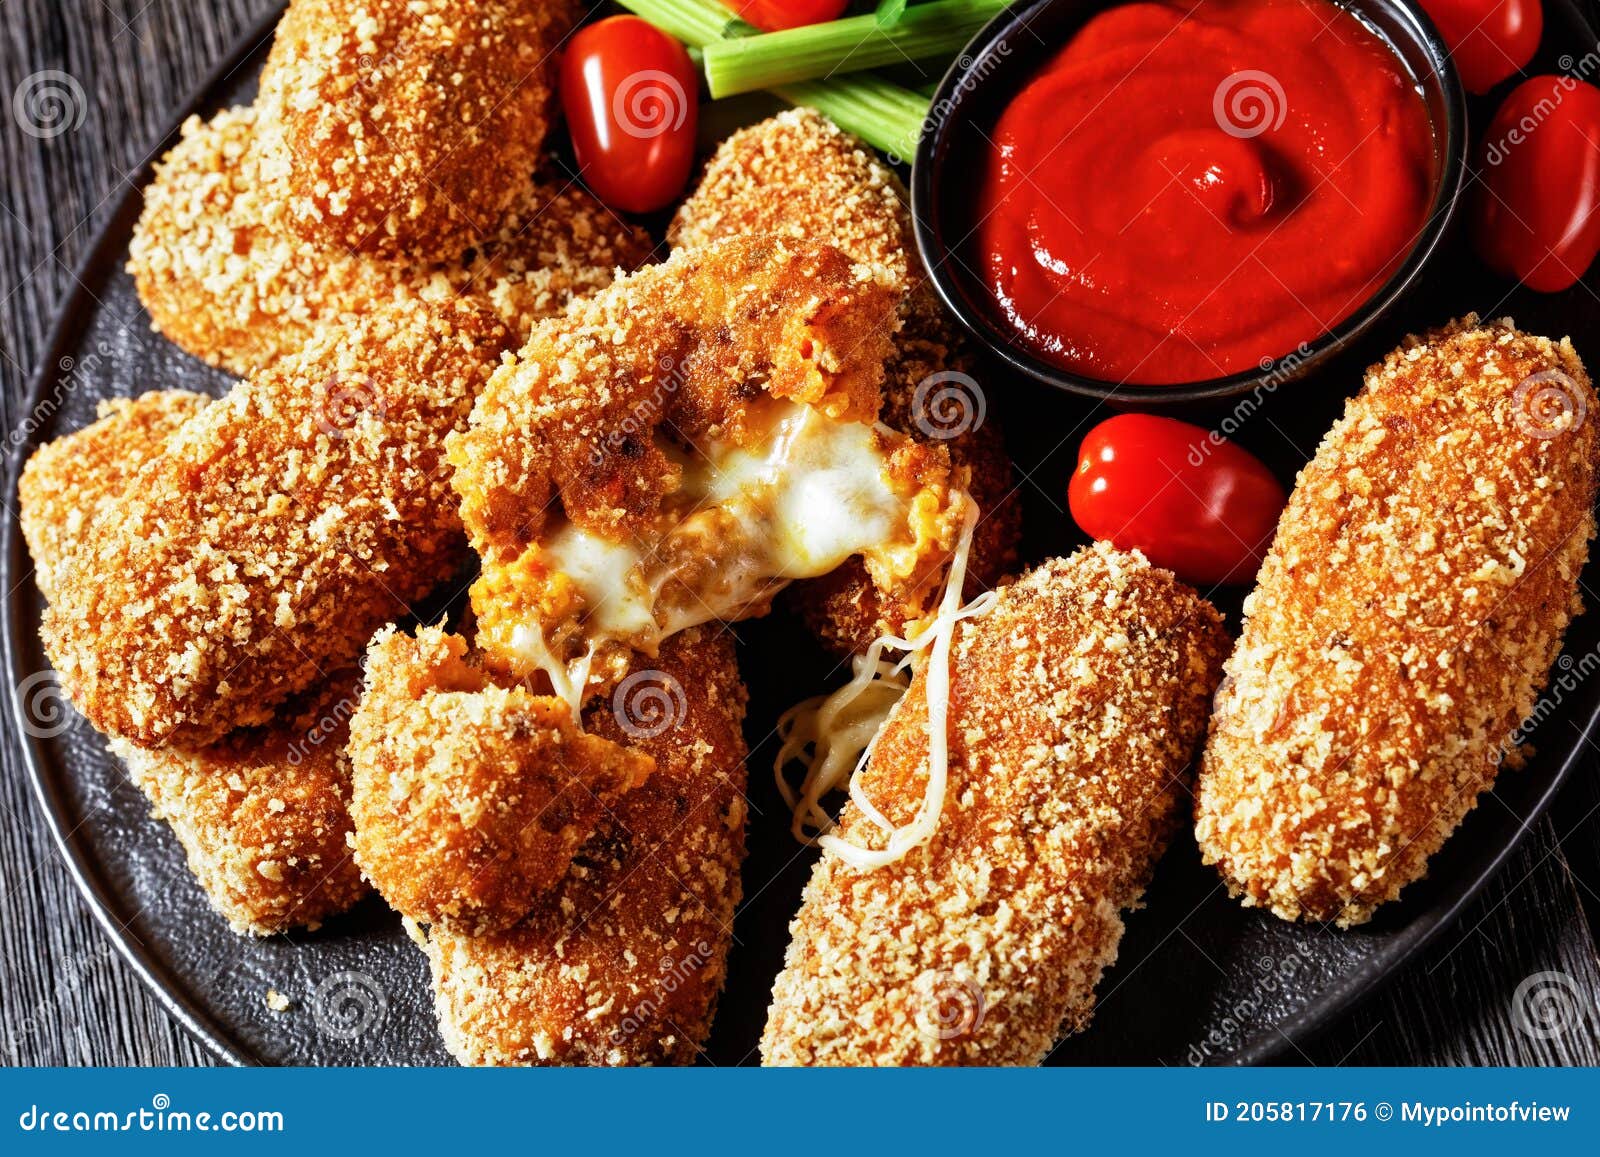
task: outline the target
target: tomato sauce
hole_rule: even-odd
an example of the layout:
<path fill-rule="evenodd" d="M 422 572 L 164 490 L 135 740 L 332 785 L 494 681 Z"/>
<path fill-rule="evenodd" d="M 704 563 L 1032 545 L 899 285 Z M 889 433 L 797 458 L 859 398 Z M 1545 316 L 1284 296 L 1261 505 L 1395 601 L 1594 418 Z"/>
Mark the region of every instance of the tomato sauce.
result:
<path fill-rule="evenodd" d="M 1434 162 L 1433 132 L 1426 107 L 1405 67 L 1381 39 L 1329 0 L 1186 0 L 1122 5 L 1094 17 L 1006 107 L 992 135 L 977 235 L 986 287 L 1022 344 L 1061 368 L 1100 380 L 1156 385 L 1216 378 L 1258 367 L 1322 335 L 1359 308 L 1401 265 L 1427 219 Z"/>

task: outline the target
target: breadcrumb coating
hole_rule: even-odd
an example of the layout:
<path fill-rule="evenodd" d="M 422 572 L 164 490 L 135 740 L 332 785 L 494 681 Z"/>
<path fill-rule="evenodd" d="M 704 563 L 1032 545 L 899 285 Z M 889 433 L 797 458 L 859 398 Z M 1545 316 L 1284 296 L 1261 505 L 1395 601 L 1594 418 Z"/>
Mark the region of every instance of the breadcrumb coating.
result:
<path fill-rule="evenodd" d="M 26 462 L 19 481 L 19 523 L 35 565 L 34 584 L 47 601 L 54 600 L 59 568 L 69 565 L 97 515 L 126 496 L 129 484 L 146 462 L 159 455 L 168 437 L 211 399 L 185 390 L 151 391 L 132 399 L 120 398 L 99 402 L 95 423 L 38 447 Z"/>
<path fill-rule="evenodd" d="M 794 242 L 825 241 L 855 259 L 886 269 L 902 290 L 923 277 L 910 239 L 908 197 L 898 177 L 863 143 L 811 108 L 794 108 L 727 136 L 708 163 L 695 189 L 677 211 L 666 235 L 674 249 L 704 248 L 731 237 L 774 237 Z"/>
<path fill-rule="evenodd" d="M 464 542 L 442 455 L 445 434 L 464 425 L 474 398 L 509 342 L 503 325 L 480 311 L 456 303 L 447 307 L 393 306 L 356 318 L 348 328 L 320 330 L 306 350 L 237 385 L 188 421 L 133 478 L 128 498 L 90 527 L 79 566 L 68 569 L 42 622 L 45 645 L 74 703 L 100 730 L 144 746 L 203 746 L 235 728 L 269 722 L 276 706 L 357 657 L 376 628 L 403 615 L 465 560 Z"/>
<path fill-rule="evenodd" d="M 206 123 L 193 116 L 184 124 L 180 141 L 158 165 L 131 242 L 128 269 L 155 328 L 192 355 L 241 377 L 305 347 L 318 327 L 347 313 L 364 313 L 388 301 L 416 299 L 440 303 L 458 296 L 495 313 L 520 340 L 537 320 L 561 312 L 572 298 L 608 285 L 617 267 L 633 269 L 649 256 L 650 242 L 645 232 L 626 225 L 576 186 L 529 179 L 478 245 L 417 259 L 388 258 L 305 240 L 290 226 L 287 173 L 261 141 L 263 115 L 254 108 L 223 110 Z"/>
<path fill-rule="evenodd" d="M 949 789 L 931 842 L 886 867 L 861 873 L 829 853 L 818 862 L 806 890 L 760 1044 L 768 1065 L 1037 1064 L 1060 1038 L 1088 1023 L 1099 976 L 1115 957 L 1124 926 L 1118 910 L 1136 904 L 1176 823 L 1188 762 L 1203 734 L 1207 708 L 1228 645 L 1220 617 L 1211 605 L 1167 572 L 1102 543 L 1043 565 L 1005 588 L 990 613 L 959 625 L 951 658 Z M 926 671 L 922 671 L 885 725 L 859 787 L 892 823 L 908 824 L 923 800 L 928 766 Z M 858 844 L 882 847 L 881 833 L 852 801 L 843 811 L 840 834 Z"/>
<path fill-rule="evenodd" d="M 214 745 L 195 751 L 148 751 L 113 740 L 132 778 L 180 840 L 191 870 L 213 904 L 236 931 L 264 936 L 316 923 L 351 906 L 367 892 L 345 842 L 352 828 L 346 811 L 351 773 L 343 753 L 349 715 L 354 709 L 358 678 L 354 671 L 338 675 L 284 710 L 266 727 L 236 732 Z M 93 519 L 127 501 L 131 483 L 145 463 L 160 454 L 168 438 L 211 399 L 182 390 L 101 402 L 97 422 L 39 448 L 27 462 L 20 484 L 21 524 L 36 566 L 36 584 L 48 600 L 60 574 L 71 569 Z"/>
<path fill-rule="evenodd" d="M 1217 865 L 1233 893 L 1280 916 L 1358 925 L 1425 873 L 1428 861 L 1493 783 L 1499 761 L 1522 762 L 1513 733 L 1533 709 L 1569 622 L 1581 609 L 1576 586 L 1594 528 L 1597 399 L 1572 345 L 1519 333 L 1508 319 L 1482 325 L 1472 316 L 1406 343 L 1369 371 L 1363 388 L 1302 470 L 1245 610 L 1246 620 L 1213 715 L 1196 801 L 1197 837 L 1206 862 Z"/>
<path fill-rule="evenodd" d="M 746 699 L 729 636 L 715 628 L 693 628 L 665 642 L 659 658 L 639 663 L 652 691 L 636 684 L 633 693 L 659 695 L 670 707 L 661 715 L 622 694 L 590 706 L 585 727 L 597 736 L 634 746 L 655 759 L 656 770 L 642 786 L 628 793 L 574 860 L 571 872 L 522 923 L 504 933 L 472 938 L 435 928 L 427 944 L 440 1027 L 452 1055 L 467 1064 L 626 1065 L 693 1062 L 710 1030 L 714 1007 L 723 985 L 745 846 L 745 746 L 741 729 Z"/>
<path fill-rule="evenodd" d="M 259 102 L 287 157 L 289 222 L 306 238 L 327 246 L 437 261 L 495 233 L 503 216 L 521 197 L 539 161 L 549 124 L 557 49 L 584 9 L 573 0 L 293 0 L 281 21 L 261 78 Z"/>
<path fill-rule="evenodd" d="M 465 524 L 485 567 L 473 595 L 482 646 L 493 655 L 511 655 L 514 632 L 529 622 L 561 620 L 564 594 L 547 579 L 536 547 L 547 528 L 564 520 L 612 542 L 653 541 L 684 516 L 672 497 L 684 478 L 683 460 L 713 442 L 738 446 L 761 439 L 772 398 L 804 403 L 840 421 L 870 421 L 880 407 L 879 385 L 896 301 L 887 273 L 820 244 L 741 238 L 679 253 L 573 305 L 565 317 L 541 323 L 517 358 L 499 370 L 474 409 L 469 432 L 451 439 L 449 448 Z M 929 541 L 948 552 L 959 517 L 949 509 L 950 466 L 944 450 L 908 443 L 893 450 L 890 472 L 909 495 L 928 494 Z M 928 552 L 918 531 L 911 568 Z M 610 668 L 626 662 L 626 649 L 610 655 Z"/>
<path fill-rule="evenodd" d="M 393 908 L 422 923 L 444 924 L 468 936 L 503 930 L 526 916 L 537 899 L 565 877 L 573 856 L 624 794 L 642 784 L 654 767 L 650 757 L 599 736 L 580 733 L 565 702 L 494 685 L 479 667 L 468 664 L 466 641 L 436 628 L 423 628 L 413 637 L 387 628 L 368 647 L 364 696 L 351 728 L 350 755 L 354 769 L 355 854 L 364 872 Z"/>
<path fill-rule="evenodd" d="M 319 923 L 354 906 L 369 891 L 349 847 L 351 770 L 346 750 L 349 722 L 359 696 L 359 671 L 351 667 L 330 677 L 315 691 L 280 710 L 279 719 L 266 726 L 235 731 L 215 744 L 196 750 L 148 750 L 115 738 L 110 745 L 126 766 L 131 780 L 150 798 L 154 816 L 167 822 L 185 850 L 188 866 L 214 906 L 237 933 L 265 936 Z"/>
<path fill-rule="evenodd" d="M 908 194 L 896 175 L 869 147 L 811 108 L 794 108 L 730 135 L 710 159 L 696 188 L 674 216 L 667 238 L 677 248 L 703 247 L 730 237 L 773 236 L 830 243 L 855 259 L 888 269 L 905 298 L 899 312 L 900 328 L 885 367 L 881 421 L 915 439 L 946 445 L 956 468 L 967 472 L 967 488 L 982 512 L 968 568 L 967 596 L 992 588 L 1016 565 L 1021 515 L 1003 435 L 974 376 L 976 360 L 929 288 L 913 243 Z M 824 643 L 843 654 L 860 652 L 883 633 L 901 634 L 922 607 L 884 596 L 858 558 L 824 577 L 796 584 L 788 596 Z"/>

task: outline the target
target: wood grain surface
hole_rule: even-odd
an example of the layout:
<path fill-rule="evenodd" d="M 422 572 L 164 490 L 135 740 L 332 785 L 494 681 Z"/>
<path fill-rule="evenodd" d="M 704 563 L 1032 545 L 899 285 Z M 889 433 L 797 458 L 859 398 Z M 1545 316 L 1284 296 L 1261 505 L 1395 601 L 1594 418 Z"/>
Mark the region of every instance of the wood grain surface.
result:
<path fill-rule="evenodd" d="M 110 203 L 191 90 L 268 7 L 262 0 L 0 0 L 0 392 L 0 426 L 15 429 L 27 383 L 59 302 Z M 1309 1064 L 1600 1064 L 1600 967 L 1594 931 L 1600 915 L 1600 749 L 1459 925 L 1306 1053 Z M 9 1065 L 206 1065 L 210 1059 L 164 1012 L 110 948 L 87 914 L 54 847 L 26 781 L 11 734 L 0 751 L 0 1060 Z M 64 73 L 83 92 L 81 124 L 72 108 L 64 132 L 41 135 L 24 131 L 15 112 L 19 90 L 45 72 Z M 1518 1012 L 1541 995 L 1563 1003 L 1560 1031 L 1549 1031 Z M 4 501 L 14 503 L 14 480 L 8 479 Z M 1115 1016 L 1114 997 L 1101 1014 Z"/>

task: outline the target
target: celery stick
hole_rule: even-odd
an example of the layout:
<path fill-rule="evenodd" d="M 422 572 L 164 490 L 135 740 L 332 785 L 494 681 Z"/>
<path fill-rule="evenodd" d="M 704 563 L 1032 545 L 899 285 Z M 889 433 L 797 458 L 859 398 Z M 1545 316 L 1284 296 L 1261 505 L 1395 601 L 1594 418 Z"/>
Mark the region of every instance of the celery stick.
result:
<path fill-rule="evenodd" d="M 937 0 L 908 9 L 893 26 L 883 27 L 872 13 L 783 31 L 706 44 L 704 54 L 705 71 L 712 98 L 838 75 L 911 60 L 954 56 L 1006 4 L 1006 0 Z"/>
<path fill-rule="evenodd" d="M 813 106 L 843 127 L 899 161 L 912 160 L 927 115 L 928 101 L 912 92 L 874 76 L 858 75 L 830 81 L 805 81 L 774 89 L 778 96 L 792 104 Z M 724 35 L 741 27 L 726 10 L 709 0 L 620 0 L 621 4 L 695 49 L 721 43 Z"/>

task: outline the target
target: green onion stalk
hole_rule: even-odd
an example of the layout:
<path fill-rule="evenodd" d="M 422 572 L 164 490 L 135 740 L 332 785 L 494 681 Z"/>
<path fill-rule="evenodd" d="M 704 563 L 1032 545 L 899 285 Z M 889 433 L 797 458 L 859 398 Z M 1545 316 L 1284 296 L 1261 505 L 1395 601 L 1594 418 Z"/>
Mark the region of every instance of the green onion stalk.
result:
<path fill-rule="evenodd" d="M 905 46 L 911 44 L 922 58 L 959 51 L 987 18 L 1005 7 L 1006 0 L 939 0 L 907 8 L 888 26 L 879 25 L 877 13 L 779 33 L 748 35 L 750 29 L 713 0 L 620 0 L 622 5 L 703 54 L 709 76 L 714 54 L 721 54 L 724 82 L 743 85 L 726 91 L 766 88 L 791 104 L 813 106 L 840 126 L 900 161 L 912 160 L 929 114 L 929 99 L 888 81 L 855 70 L 908 58 Z M 937 20 L 950 21 L 958 10 L 963 14 L 963 32 L 951 31 L 943 47 L 932 47 Z M 758 48 L 733 53 L 730 47 L 756 44 Z M 942 9 L 934 20 L 917 14 Z M 832 28 L 850 26 L 842 36 Z"/>

